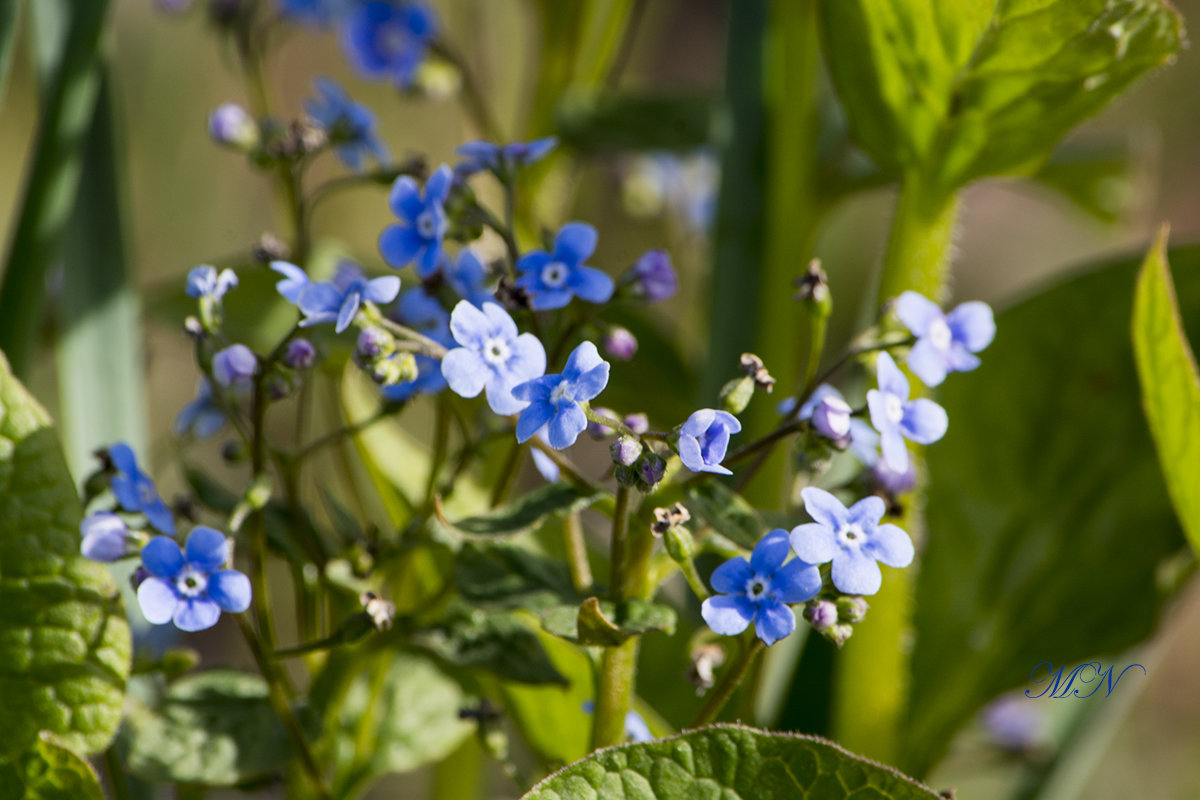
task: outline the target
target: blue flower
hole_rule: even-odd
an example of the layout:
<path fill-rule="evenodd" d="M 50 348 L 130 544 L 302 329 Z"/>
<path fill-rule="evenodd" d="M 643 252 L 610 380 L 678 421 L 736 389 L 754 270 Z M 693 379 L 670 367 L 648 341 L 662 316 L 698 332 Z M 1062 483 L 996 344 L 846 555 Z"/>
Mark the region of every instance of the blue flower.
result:
<path fill-rule="evenodd" d="M 115 513 L 100 511 L 87 516 L 81 523 L 81 553 L 90 560 L 101 562 L 113 562 L 126 555 L 126 537 L 128 530 L 124 522 Z"/>
<path fill-rule="evenodd" d="M 270 268 L 283 276 L 284 279 L 276 283 L 276 288 L 280 295 L 293 304 L 298 306 L 300 296 L 305 288 L 309 285 L 310 281 L 306 272 L 299 267 L 286 261 L 277 260 L 270 262 Z"/>
<path fill-rule="evenodd" d="M 248 382 L 254 375 L 258 368 L 257 358 L 249 348 L 241 344 L 234 344 L 214 354 L 212 361 L 212 372 L 214 380 L 219 384 L 226 387 L 230 387 Z"/>
<path fill-rule="evenodd" d="M 153 527 L 166 534 L 173 535 L 175 531 L 173 516 L 159 495 L 152 480 L 139 469 L 134 452 L 126 443 L 118 443 L 109 448 L 109 457 L 117 472 L 111 482 L 112 491 L 122 508 L 130 512 L 142 512 Z"/>
<path fill-rule="evenodd" d="M 817 593 L 822 585 L 818 568 L 799 558 L 784 564 L 790 551 L 787 531 L 775 529 L 762 538 L 755 547 L 749 561 L 740 556 L 729 560 L 713 571 L 710 581 L 713 589 L 720 594 L 705 600 L 702 605 L 702 617 L 715 633 L 726 635 L 738 635 L 754 622 L 756 635 L 768 646 L 792 633 L 795 627 L 795 617 L 788 605 L 807 601 Z"/>
<path fill-rule="evenodd" d="M 459 254 L 457 264 L 448 258 L 444 260 L 441 268 L 446 281 L 456 294 L 481 309 L 486 302 L 494 301 L 494 290 L 488 288 L 484 285 L 488 278 L 488 270 L 471 249 L 464 249 Z"/>
<path fill-rule="evenodd" d="M 614 290 L 613 280 L 605 273 L 582 263 L 594 252 L 597 241 L 596 231 L 592 226 L 581 223 L 568 223 L 561 228 L 556 236 L 553 254 L 538 250 L 523 255 L 516 264 L 517 270 L 522 273 L 515 283 L 530 295 L 530 306 L 535 310 L 557 309 L 566 306 L 575 295 L 591 303 L 603 303 L 610 299 Z"/>
<path fill-rule="evenodd" d="M 464 397 L 474 397 L 486 389 L 488 404 L 496 414 L 511 415 L 521 411 L 528 404 L 513 395 L 513 387 L 544 374 L 546 364 L 545 350 L 541 342 L 531 333 L 518 334 L 517 326 L 505 310 L 497 303 L 486 303 L 481 310 L 464 300 L 456 305 L 451 315 L 450 326 L 453 338 L 460 346 L 450 350 L 442 360 L 442 372 L 453 392 Z"/>
<path fill-rule="evenodd" d="M 472 141 L 459 146 L 455 151 L 458 155 L 464 156 L 467 160 L 455 168 L 460 175 L 468 175 L 485 170 L 490 170 L 500 175 L 504 175 L 517 168 L 537 162 L 546 156 L 558 143 L 558 138 L 552 136 L 525 143 L 512 143 L 502 146 L 484 141 Z"/>
<path fill-rule="evenodd" d="M 373 158 L 380 163 L 386 163 L 390 158 L 388 150 L 375 133 L 375 116 L 367 107 L 352 100 L 339 84 L 329 78 L 318 78 L 314 83 L 321 97 L 307 101 L 304 108 L 326 131 L 331 145 L 335 147 L 339 157 L 346 166 L 354 171 L 360 169 L 367 158 Z"/>
<path fill-rule="evenodd" d="M 372 0 L 353 8 L 343 22 L 341 31 L 343 47 L 352 66 L 368 79 L 388 79 L 401 88 L 410 87 L 436 33 L 437 19 L 432 9 L 422 2 L 407 2 L 397 3 Z"/>
<path fill-rule="evenodd" d="M 584 341 L 571 353 L 561 374 L 542 376 L 513 387 L 513 395 L 518 399 L 530 402 L 518 418 L 516 433 L 518 442 L 525 442 L 543 428 L 547 428 L 547 440 L 552 448 L 561 449 L 571 446 L 587 426 L 587 416 L 581 404 L 601 394 L 609 379 L 609 364 L 602 359 L 593 343 Z"/>
<path fill-rule="evenodd" d="M 902 529 L 892 524 L 879 524 L 886 510 L 884 501 L 876 496 L 865 497 L 848 509 L 831 494 L 818 488 L 809 486 L 801 491 L 807 512 L 816 521 L 794 527 L 790 535 L 791 546 L 801 560 L 815 564 L 832 561 L 832 580 L 835 587 L 843 593 L 855 595 L 871 595 L 879 590 L 882 578 L 877 561 L 893 567 L 907 567 L 915 555 L 912 541 Z"/>
<path fill-rule="evenodd" d="M 692 413 L 681 427 L 677 447 L 682 463 L 692 472 L 710 472 L 729 475 L 733 472 L 720 464 L 725 456 L 730 436 L 741 431 L 741 424 L 731 413 L 722 410 L 702 409 Z"/>
<path fill-rule="evenodd" d="M 837 423 L 837 417 L 850 408 L 842 395 L 833 385 L 823 383 L 816 387 L 808 399 L 801 407 L 797 415 L 799 420 L 811 420 L 818 408 L 825 406 L 822 423 L 813 422 L 814 427 L 822 435 L 834 440 L 841 427 Z M 847 431 L 841 435 L 849 438 L 849 449 L 863 464 L 869 467 L 874 465 L 879 459 L 879 434 L 864 421 L 850 416 Z M 777 411 L 783 415 L 790 414 L 795 402 L 795 398 L 790 398 L 778 404 Z"/>
<path fill-rule="evenodd" d="M 251 588 L 248 578 L 239 571 L 223 568 L 229 557 L 229 546 L 225 535 L 211 528 L 198 526 L 190 532 L 184 552 L 173 539 L 162 536 L 155 536 L 141 551 L 142 564 L 150 574 L 137 588 L 137 597 L 143 614 L 150 623 L 158 625 L 173 621 L 177 628 L 188 632 L 208 629 L 217 623 L 221 611 L 240 614 L 250 606 Z"/>
<path fill-rule="evenodd" d="M 237 275 L 231 269 L 225 269 L 219 272 L 212 265 L 200 265 L 190 270 L 187 278 L 186 289 L 187 295 L 192 298 L 206 298 L 214 302 L 220 302 L 225 294 L 232 288 L 238 285 Z"/>
<path fill-rule="evenodd" d="M 389 199 L 389 205 L 393 213 L 402 220 L 402 224 L 387 227 L 379 237 L 379 249 L 385 261 L 397 270 L 415 261 L 416 272 L 424 280 L 436 271 L 442 251 L 442 242 L 447 229 L 447 222 L 443 206 L 449 193 L 452 181 L 451 169 L 443 164 L 426 182 L 424 199 L 414 179 L 409 176 L 401 176 L 394 182 Z"/>
<path fill-rule="evenodd" d="M 961 304 L 946 315 L 936 304 L 916 292 L 906 291 L 898 298 L 895 309 L 898 317 L 918 339 L 908 354 L 907 363 L 912 372 L 928 386 L 937 386 L 943 381 L 947 373 L 969 371 L 979 366 L 981 360 L 973 354 L 986 348 L 995 336 L 995 325 L 992 310 L 986 303 L 976 301 Z"/>
<path fill-rule="evenodd" d="M 908 466 L 908 454 L 904 444 L 904 438 L 919 444 L 929 444 L 943 437 L 948 425 L 948 419 L 944 409 L 932 401 L 924 398 L 908 401 L 910 389 L 908 382 L 889 354 L 882 351 L 877 360 L 877 380 L 879 388 L 867 391 L 867 401 L 872 425 L 880 432 L 883 458 L 894 472 L 905 473 Z"/>
<path fill-rule="evenodd" d="M 670 257 L 664 250 L 648 250 L 640 257 L 631 270 L 631 281 L 635 289 L 651 304 L 667 300 L 676 293 L 678 286 L 677 276 L 672 266 Z"/>
<path fill-rule="evenodd" d="M 341 333 L 352 323 L 362 302 L 369 301 L 378 304 L 390 303 L 398 294 L 400 287 L 400 279 L 394 275 L 368 280 L 359 268 L 349 262 L 342 262 L 332 282 L 311 282 L 300 291 L 298 306 L 306 317 L 300 324 L 305 327 L 328 322 L 336 322 L 336 332 Z"/>
<path fill-rule="evenodd" d="M 403 293 L 392 313 L 393 317 L 403 324 L 420 332 L 446 347 L 454 347 L 454 341 L 449 328 L 450 315 L 436 298 L 430 295 L 422 286 Z M 399 382 L 382 387 L 383 396 L 389 401 L 398 402 L 404 401 L 416 394 L 435 394 L 448 386 L 442 372 L 440 360 L 417 353 L 415 359 L 418 371 L 417 377 L 413 381 Z"/>
<path fill-rule="evenodd" d="M 199 438 L 206 438 L 216 434 L 226 424 L 226 413 L 215 401 L 210 382 L 203 377 L 198 384 L 196 396 L 192 401 L 182 408 L 176 418 L 174 425 L 175 436 L 183 436 L 190 433 Z"/>

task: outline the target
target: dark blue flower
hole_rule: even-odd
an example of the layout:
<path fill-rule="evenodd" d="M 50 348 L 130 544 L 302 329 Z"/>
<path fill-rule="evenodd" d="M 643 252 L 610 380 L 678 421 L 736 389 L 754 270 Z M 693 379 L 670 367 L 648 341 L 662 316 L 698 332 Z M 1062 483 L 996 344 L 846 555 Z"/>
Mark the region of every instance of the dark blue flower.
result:
<path fill-rule="evenodd" d="M 437 31 L 437 19 L 432 9 L 423 2 L 384 2 L 380 0 L 371 0 L 352 9 L 343 21 L 341 31 L 343 47 L 350 62 L 365 78 L 390 80 L 402 89 L 410 87 Z"/>
<path fill-rule="evenodd" d="M 788 605 L 808 601 L 821 588 L 821 577 L 818 568 L 799 558 L 785 563 L 790 551 L 787 532 L 776 528 L 762 538 L 755 547 L 748 562 L 744 557 L 736 557 L 719 566 L 712 574 L 710 582 L 714 590 L 720 594 L 705 600 L 702 605 L 702 616 L 713 632 L 724 635 L 738 635 L 754 622 L 756 635 L 768 646 L 790 634 L 795 628 L 795 617 Z"/>
<path fill-rule="evenodd" d="M 114 562 L 127 554 L 127 527 L 120 517 L 111 512 L 99 511 L 88 516 L 81 522 L 81 553 L 90 560 L 101 562 Z"/>
<path fill-rule="evenodd" d="M 258 366 L 257 358 L 249 348 L 241 344 L 234 344 L 214 354 L 212 361 L 212 369 L 213 379 L 221 386 L 230 387 L 249 382 L 257 372 Z"/>
<path fill-rule="evenodd" d="M 886 510 L 885 502 L 877 496 L 863 498 L 848 509 L 829 492 L 810 486 L 801 491 L 807 512 L 816 522 L 799 525 L 792 529 L 790 536 L 791 546 L 801 560 L 815 564 L 832 561 L 831 575 L 834 586 L 843 593 L 855 595 L 872 595 L 880 589 L 882 578 L 877 561 L 893 567 L 904 567 L 910 564 L 914 555 L 913 544 L 907 533 L 894 524 L 879 524 Z"/>
<path fill-rule="evenodd" d="M 526 402 L 514 396 L 512 387 L 544 374 L 546 364 L 545 350 L 541 342 L 531 333 L 519 334 L 516 324 L 504 309 L 496 303 L 485 303 L 482 310 L 463 300 L 456 305 L 451 315 L 450 326 L 454 339 L 460 346 L 450 350 L 442 360 L 442 372 L 452 391 L 464 397 L 474 397 L 486 389 L 488 404 L 495 413 L 503 415 L 515 414 L 528 406 Z"/>
<path fill-rule="evenodd" d="M 150 623 L 158 625 L 172 621 L 180 629 L 188 632 L 208 629 L 217 623 L 221 611 L 239 613 L 248 609 L 251 598 L 251 586 L 246 576 L 237 570 L 223 568 L 229 557 L 229 546 L 225 535 L 211 528 L 198 526 L 190 532 L 184 552 L 173 539 L 157 535 L 141 551 L 143 567 L 151 574 L 138 586 L 137 597 L 143 614 Z"/>
<path fill-rule="evenodd" d="M 333 280 L 328 282 L 311 282 L 300 291 L 298 305 L 306 318 L 299 323 L 304 327 L 329 322 L 336 322 L 336 332 L 341 333 L 352 323 L 363 301 L 386 304 L 394 300 L 400 290 L 400 279 L 394 275 L 368 280 L 357 266 L 349 262 L 342 262 Z"/>
<path fill-rule="evenodd" d="M 166 534 L 173 535 L 175 531 L 173 516 L 159 495 L 152 480 L 140 470 L 132 450 L 126 443 L 118 443 L 109 448 L 109 457 L 117 472 L 111 482 L 112 491 L 122 508 L 130 512 L 142 512 L 153 527 Z"/>
<path fill-rule="evenodd" d="M 409 176 L 401 176 L 394 182 L 389 199 L 389 207 L 403 223 L 385 228 L 379 239 L 379 249 L 385 261 L 397 270 L 415 261 L 416 272 L 424 280 L 436 271 L 441 256 L 443 239 L 448 228 L 444 207 L 452 182 L 452 171 L 443 164 L 427 181 L 423 198 L 415 180 Z"/>
<path fill-rule="evenodd" d="M 635 290 L 650 303 L 657 303 L 667 300 L 676 293 L 678 286 L 677 276 L 672 266 L 670 257 L 664 250 L 649 250 L 638 259 L 631 271 L 631 281 Z"/>
<path fill-rule="evenodd" d="M 528 401 L 529 405 L 521 411 L 517 424 L 516 433 L 518 442 L 525 442 L 543 428 L 547 429 L 547 440 L 552 448 L 561 449 L 571 446 L 587 427 L 587 416 L 581 404 L 599 395 L 607 385 L 610 365 L 602 359 L 593 343 L 584 341 L 571 353 L 561 374 L 543 376 L 515 386 L 511 392 L 519 400 Z"/>
<path fill-rule="evenodd" d="M 199 299 L 203 298 L 216 302 L 220 302 L 225 294 L 232 288 L 238 285 L 237 275 L 231 269 L 224 269 L 218 273 L 217 269 L 210 265 L 200 265 L 189 271 L 186 286 L 186 292 L 189 297 Z"/>
<path fill-rule="evenodd" d="M 277 260 L 270 263 L 270 268 L 285 277 L 276 284 L 276 289 L 282 296 L 294 305 L 299 305 L 299 299 L 302 292 L 310 283 L 307 273 L 299 267 L 286 261 Z"/>
<path fill-rule="evenodd" d="M 558 138 L 552 136 L 525 143 L 512 143 L 502 146 L 484 141 L 472 141 L 459 146 L 455 152 L 467 160 L 456 167 L 456 172 L 461 175 L 469 175 L 479 171 L 490 170 L 500 175 L 504 176 L 516 169 L 538 161 L 545 157 L 558 143 Z"/>
<path fill-rule="evenodd" d="M 517 270 L 522 273 L 515 284 L 529 295 L 531 309 L 542 310 L 562 308 L 575 296 L 592 303 L 603 303 L 611 298 L 614 288 L 613 280 L 605 273 L 582 263 L 594 252 L 597 241 L 596 231 L 592 226 L 581 223 L 568 223 L 560 229 L 555 239 L 553 254 L 538 250 L 523 255 L 516 264 Z"/>
<path fill-rule="evenodd" d="M 943 381 L 947 373 L 969 371 L 979 366 L 981 360 L 973 354 L 986 348 L 995 336 L 995 325 L 992 310 L 986 303 L 976 301 L 961 304 L 946 315 L 935 303 L 915 292 L 907 291 L 898 298 L 895 309 L 898 317 L 918 339 L 908 354 L 907 363 L 912 372 L 928 386 L 937 386 Z"/>
<path fill-rule="evenodd" d="M 444 259 L 441 267 L 443 275 L 447 283 L 458 296 L 481 309 L 486 302 L 494 301 L 494 290 L 485 286 L 489 276 L 487 269 L 471 249 L 464 249 L 459 253 L 457 263 L 448 258 Z"/>
<path fill-rule="evenodd" d="M 680 458 L 685 467 L 694 472 L 710 472 L 729 475 L 733 473 L 720 463 L 725 456 L 731 434 L 739 433 L 742 425 L 731 413 L 722 410 L 702 409 L 691 414 L 686 422 L 681 426 L 677 446 Z"/>
<path fill-rule="evenodd" d="M 367 158 L 373 158 L 380 163 L 387 163 L 390 158 L 387 148 L 378 137 L 375 130 L 375 116 L 367 107 L 352 100 L 339 84 L 329 78 L 317 78 L 315 85 L 321 97 L 307 101 L 305 105 L 307 111 L 326 131 L 331 145 L 336 148 L 339 157 L 349 169 L 359 170 Z"/>
<path fill-rule="evenodd" d="M 907 471 L 909 461 L 904 438 L 920 444 L 929 444 L 941 438 L 947 429 L 948 419 L 945 410 L 932 401 L 921 397 L 909 402 L 910 387 L 907 380 L 888 353 L 883 351 L 878 357 L 877 366 L 878 389 L 868 390 L 867 401 L 872 425 L 880 432 L 883 458 L 894 472 L 903 473 Z"/>
<path fill-rule="evenodd" d="M 225 412 L 215 401 L 210 382 L 206 379 L 202 378 L 198 385 L 196 396 L 193 400 L 181 409 L 174 422 L 174 431 L 176 436 L 183 436 L 189 433 L 198 438 L 207 438 L 217 433 L 227 421 Z"/>

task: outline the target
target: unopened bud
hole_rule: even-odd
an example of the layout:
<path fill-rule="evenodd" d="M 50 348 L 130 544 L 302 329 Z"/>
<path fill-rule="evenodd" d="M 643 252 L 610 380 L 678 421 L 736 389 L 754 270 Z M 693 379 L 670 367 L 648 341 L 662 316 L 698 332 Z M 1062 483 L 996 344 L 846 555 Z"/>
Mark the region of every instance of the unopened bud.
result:
<path fill-rule="evenodd" d="M 257 123 L 241 106 L 231 103 L 220 105 L 209 117 L 209 132 L 214 141 L 222 145 L 247 153 L 256 150 L 261 140 L 260 130 Z"/>
<path fill-rule="evenodd" d="M 355 356 L 363 365 L 380 358 L 385 358 L 395 352 L 395 339 L 389 331 L 377 326 L 370 326 L 362 329 L 357 340 Z"/>
<path fill-rule="evenodd" d="M 748 376 L 732 379 L 725 384 L 720 393 L 720 401 L 723 409 L 734 415 L 742 413 L 748 405 L 754 394 L 755 388 L 755 380 Z"/>
<path fill-rule="evenodd" d="M 639 412 L 624 416 L 623 422 L 634 434 L 641 435 L 649 432 L 649 421 L 647 415 Z"/>
<path fill-rule="evenodd" d="M 678 524 L 667 529 L 663 536 L 665 548 L 672 560 L 681 565 L 690 564 L 695 554 L 695 544 L 694 539 L 688 529 Z"/>
<path fill-rule="evenodd" d="M 839 615 L 837 607 L 833 602 L 823 599 L 814 599 L 809 601 L 804 608 L 803 615 L 813 628 L 823 634 L 830 628 L 838 622 Z"/>
<path fill-rule="evenodd" d="M 666 469 L 666 462 L 662 457 L 651 451 L 646 450 L 635 466 L 639 483 L 639 488 L 647 493 L 663 479 Z"/>
<path fill-rule="evenodd" d="M 860 622 L 864 619 L 869 608 L 867 601 L 862 596 L 843 596 L 838 598 L 837 602 L 838 622 L 853 624 Z"/>
<path fill-rule="evenodd" d="M 316 357 L 316 349 L 308 339 L 298 338 L 289 342 L 283 360 L 286 365 L 294 369 L 307 369 L 315 363 Z"/>
<path fill-rule="evenodd" d="M 844 400 L 835 396 L 826 396 L 814 407 L 811 419 L 814 430 L 822 436 L 832 441 L 838 449 L 843 449 L 849 445 L 850 439 L 850 428 L 851 408 Z"/>
<path fill-rule="evenodd" d="M 588 435 L 595 439 L 602 439 L 615 433 L 613 429 L 601 423 L 589 420 L 587 430 Z M 611 409 L 604 407 L 596 407 L 592 409 L 596 416 L 612 419 L 617 417 L 616 412 Z"/>
<path fill-rule="evenodd" d="M 642 453 L 643 448 L 640 442 L 635 438 L 623 435 L 615 440 L 610 447 L 612 458 L 615 464 L 628 467 L 633 466 Z"/>
<path fill-rule="evenodd" d="M 637 352 L 638 344 L 636 337 L 627 329 L 623 327 L 614 327 L 608 331 L 603 340 L 603 345 L 607 354 L 615 359 L 623 361 L 631 360 Z"/>

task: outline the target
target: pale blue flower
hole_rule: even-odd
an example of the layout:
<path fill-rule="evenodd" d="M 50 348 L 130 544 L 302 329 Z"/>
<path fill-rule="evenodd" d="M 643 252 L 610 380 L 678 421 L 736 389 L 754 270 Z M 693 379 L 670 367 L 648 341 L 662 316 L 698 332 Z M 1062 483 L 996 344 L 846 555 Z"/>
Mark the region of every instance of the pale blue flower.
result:
<path fill-rule="evenodd" d="M 391 275 L 368 280 L 358 267 L 349 262 L 343 262 L 333 280 L 329 282 L 311 282 L 300 291 L 298 306 L 306 316 L 300 325 L 306 327 L 327 322 L 336 322 L 335 332 L 340 333 L 350 326 L 364 300 L 378 304 L 390 304 L 396 297 L 400 288 L 400 278 Z"/>
<path fill-rule="evenodd" d="M 731 435 L 741 431 L 741 423 L 731 413 L 722 410 L 702 409 L 692 413 L 681 427 L 677 447 L 682 463 L 692 472 L 710 472 L 728 475 L 732 474 L 731 470 L 721 465 L 726 453 Z"/>
<path fill-rule="evenodd" d="M 318 78 L 314 83 L 321 97 L 305 101 L 306 110 L 323 128 L 342 162 L 352 170 L 359 170 L 369 157 L 382 164 L 389 161 L 390 157 L 387 149 L 377 135 L 375 116 L 367 107 L 352 100 L 340 85 L 328 78 Z"/>
<path fill-rule="evenodd" d="M 948 427 L 948 418 L 943 408 L 932 401 L 924 398 L 908 401 L 910 388 L 907 380 L 888 353 L 881 352 L 877 362 L 877 380 L 879 388 L 867 391 L 867 402 L 872 425 L 880 432 L 883 458 L 894 472 L 903 473 L 907 471 L 909 459 L 904 439 L 920 444 L 929 444 L 940 439 Z"/>
<path fill-rule="evenodd" d="M 227 292 L 238 285 L 237 275 L 230 269 L 225 269 L 218 272 L 216 268 L 210 265 L 200 265 L 189 271 L 186 286 L 186 292 L 189 297 L 198 299 L 203 298 L 219 303 Z"/>
<path fill-rule="evenodd" d="M 111 512 L 101 511 L 89 515 L 81 522 L 81 553 L 90 560 L 101 562 L 113 562 L 126 555 L 128 528 L 119 516 Z"/>
<path fill-rule="evenodd" d="M 986 348 L 995 336 L 995 324 L 991 308 L 985 303 L 976 301 L 961 304 L 945 315 L 937 305 L 917 292 L 907 291 L 898 298 L 895 309 L 898 317 L 918 339 L 908 354 L 907 363 L 912 372 L 928 386 L 938 386 L 949 372 L 973 371 L 981 361 L 974 354 Z"/>
<path fill-rule="evenodd" d="M 521 411 L 516 430 L 518 442 L 525 442 L 543 428 L 547 429 L 547 440 L 552 448 L 563 449 L 574 444 L 579 434 L 587 428 L 587 416 L 581 404 L 598 396 L 607 385 L 610 365 L 602 359 L 593 343 L 584 341 L 571 353 L 561 374 L 546 375 L 515 386 L 512 393 L 519 400 L 528 401 L 528 406 Z"/>
<path fill-rule="evenodd" d="M 519 334 L 516 324 L 504 309 L 496 303 L 485 303 L 481 310 L 464 299 L 456 305 L 451 315 L 450 328 L 454 339 L 460 346 L 450 350 L 442 360 L 442 372 L 452 391 L 464 397 L 474 397 L 486 389 L 488 404 L 495 413 L 503 415 L 516 414 L 529 404 L 513 395 L 513 387 L 545 374 L 546 357 L 543 345 L 532 333 Z"/>
<path fill-rule="evenodd" d="M 225 424 L 227 420 L 225 412 L 215 400 L 210 382 L 206 378 L 202 378 L 197 387 L 196 397 L 181 409 L 174 423 L 175 436 L 183 436 L 190 433 L 197 438 L 207 438 L 216 434 Z"/>
<path fill-rule="evenodd" d="M 502 146 L 484 141 L 472 141 L 459 146 L 455 151 L 467 160 L 455 168 L 460 175 L 468 175 L 485 170 L 489 170 L 505 177 L 517 168 L 537 162 L 546 156 L 558 143 L 557 137 L 550 136 L 525 143 L 512 143 Z"/>
<path fill-rule="evenodd" d="M 437 19 L 432 9 L 424 2 L 385 2 L 381 0 L 371 0 L 353 7 L 342 23 L 341 30 L 342 43 L 348 60 L 355 69 L 368 79 L 387 79 L 402 89 L 410 87 L 437 31 Z"/>

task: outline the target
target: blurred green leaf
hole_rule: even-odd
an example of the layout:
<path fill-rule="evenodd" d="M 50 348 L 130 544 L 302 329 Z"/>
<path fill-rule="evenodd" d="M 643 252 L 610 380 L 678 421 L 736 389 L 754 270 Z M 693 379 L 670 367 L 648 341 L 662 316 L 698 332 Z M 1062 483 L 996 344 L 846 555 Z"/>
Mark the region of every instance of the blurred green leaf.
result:
<path fill-rule="evenodd" d="M 283 769 L 294 756 L 286 732 L 270 703 L 268 686 L 259 675 L 231 670 L 219 669 L 188 675 L 171 684 L 161 702 L 152 708 L 134 700 L 128 717 L 128 729 L 121 736 L 128 744 L 127 761 L 130 771 L 144 780 L 229 787 Z"/>
<path fill-rule="evenodd" d="M 1097 112 L 1135 80 L 1167 61 L 1183 46 L 1182 18 L 1161 0 L 1053 0 L 997 3 L 978 0 L 962 3 L 928 3 L 921 0 L 839 0 L 821 3 L 822 28 L 831 72 L 849 119 L 852 135 L 884 169 L 895 175 L 913 171 L 926 172 L 945 195 L 979 177 L 1031 171 L 1066 132 Z"/>
<path fill-rule="evenodd" d="M 119 724 L 130 660 L 130 633 L 115 584 L 106 566 L 86 560 L 79 552 L 81 508 L 48 415 L 11 374 L 0 355 L 0 666 L 0 707 L 4 724 L 0 726 L 0 756 L 18 753 L 34 745 L 40 731 L 51 731 L 65 747 L 88 754 L 104 750 Z"/>
<path fill-rule="evenodd" d="M 87 761 L 68 749 L 42 737 L 30 748 L 9 759 L 0 758 L 0 797 L 15 800 L 103 800 L 104 794 L 97 778 Z"/>
<path fill-rule="evenodd" d="M 604 91 L 579 91 L 565 96 L 558 106 L 556 127 L 563 144 L 584 155 L 660 150 L 686 152 L 715 144 L 717 137 L 717 106 L 713 98 L 704 95 L 652 94 Z"/>
<path fill-rule="evenodd" d="M 406 772 L 444 758 L 475 730 L 474 725 L 459 718 L 459 711 L 468 704 L 460 687 L 428 659 L 412 652 L 368 645 L 334 651 L 311 689 L 313 706 L 323 710 L 324 726 L 320 758 L 334 764 L 333 794 L 337 797 L 355 797 L 372 781 L 383 774 Z"/>
<path fill-rule="evenodd" d="M 511 503 L 482 515 L 470 517 L 451 523 L 452 527 L 467 534 L 482 536 L 512 535 L 536 529 L 553 517 L 559 517 L 586 509 L 603 498 L 612 495 L 606 491 L 591 491 L 566 482 L 538 486 Z"/>
<path fill-rule="evenodd" d="M 1126 262 L 1104 267 L 1057 285 L 997 316 L 997 340 L 982 354 L 983 364 L 976 372 L 946 381 L 939 397 L 952 420 L 946 437 L 928 450 L 928 538 L 917 583 L 912 686 L 901 766 L 921 776 L 938 760 L 953 733 L 982 705 L 1005 690 L 1027 684 L 1032 667 L 1044 661 L 1061 664 L 1122 650 L 1151 634 L 1165 598 L 1155 573 L 1183 544 L 1142 415 L 1129 328 L 1137 263 Z M 1175 250 L 1180 306 L 1185 317 L 1200 314 L 1200 248 Z"/>
<path fill-rule="evenodd" d="M 13 50 L 19 28 L 19 19 L 22 0 L 0 0 L 0 107 L 2 107 L 3 94 L 7 86 L 7 77 L 11 63 Z"/>
<path fill-rule="evenodd" d="M 687 491 L 687 505 L 697 516 L 723 536 L 746 550 L 752 550 L 766 532 L 763 522 L 754 508 L 744 499 L 721 481 L 710 479 L 691 484 Z"/>
<path fill-rule="evenodd" d="M 832 742 L 815 737 L 788 733 L 773 733 L 736 725 L 717 725 L 657 741 L 622 745 L 602 750 L 544 780 L 524 796 L 524 800 L 640 800 L 647 798 L 717 797 L 762 800 L 839 800 L 850 797 L 876 798 L 880 800 L 933 800 L 941 796 L 894 770 L 843 750 Z"/>
<path fill-rule="evenodd" d="M 1091 145 L 1059 148 L 1041 168 L 1031 176 L 1035 182 L 1055 191 L 1070 201 L 1078 208 L 1103 223 L 1112 224 L 1127 216 L 1138 203 L 1138 174 L 1150 168 L 1129 141 L 1121 144 Z"/>
<path fill-rule="evenodd" d="M 520 608 L 537 612 L 555 604 L 578 600 L 567 565 L 558 559 L 552 559 L 515 544 L 494 541 L 490 542 L 467 542 L 459 551 L 454 566 L 454 580 L 462 596 L 471 603 L 482 606 L 505 608 Z"/>
<path fill-rule="evenodd" d="M 595 597 L 586 599 L 581 605 L 556 606 L 543 611 L 542 624 L 545 630 L 570 642 L 583 645 L 617 646 L 634 636 L 654 631 L 663 631 L 669 636 L 675 632 L 676 612 L 668 606 L 635 599 L 626 600 L 619 605 L 609 601 L 600 601 Z"/>
<path fill-rule="evenodd" d="M 444 621 L 434 627 L 417 632 L 412 639 L 415 645 L 456 666 L 482 668 L 504 679 L 521 683 L 566 685 L 566 679 L 551 663 L 539 639 L 530 626 L 513 614 L 495 613 L 459 607 L 450 612 Z"/>
<path fill-rule="evenodd" d="M 1184 329 L 1167 260 L 1166 252 L 1168 229 L 1164 226 L 1142 265 L 1138 278 L 1133 311 L 1133 340 L 1143 407 L 1157 450 L 1159 462 L 1178 517 L 1194 551 L 1200 552 L 1200 487 L 1196 482 L 1200 472 L 1200 380 L 1195 359 Z"/>

